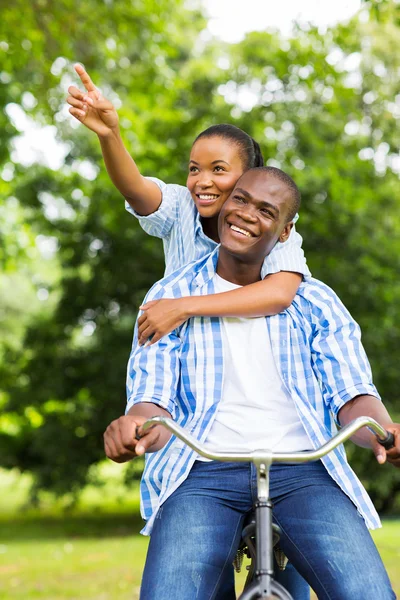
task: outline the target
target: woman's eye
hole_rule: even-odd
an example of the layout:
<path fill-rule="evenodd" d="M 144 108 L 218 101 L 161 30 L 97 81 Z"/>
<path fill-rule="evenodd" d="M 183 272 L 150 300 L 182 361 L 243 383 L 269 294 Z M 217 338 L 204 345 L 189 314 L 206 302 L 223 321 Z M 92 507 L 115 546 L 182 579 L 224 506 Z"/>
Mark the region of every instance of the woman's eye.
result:
<path fill-rule="evenodd" d="M 189 168 L 189 172 L 192 173 L 197 172 L 198 170 L 198 168 L 194 166 L 190 166 Z"/>
<path fill-rule="evenodd" d="M 226 170 L 221 166 L 216 166 L 214 170 L 217 172 L 223 172 Z"/>

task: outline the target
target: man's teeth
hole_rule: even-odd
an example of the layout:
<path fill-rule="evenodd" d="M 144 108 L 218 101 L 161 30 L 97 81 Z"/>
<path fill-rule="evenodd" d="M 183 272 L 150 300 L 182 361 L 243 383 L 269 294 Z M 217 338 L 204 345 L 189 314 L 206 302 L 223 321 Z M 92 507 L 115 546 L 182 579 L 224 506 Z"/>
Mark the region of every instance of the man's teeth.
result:
<path fill-rule="evenodd" d="M 210 200 L 215 199 L 219 197 L 218 195 L 212 195 L 200 194 L 198 195 L 199 199 L 204 200 Z"/>
<path fill-rule="evenodd" d="M 250 233 L 251 232 L 249 232 L 238 227 L 234 225 L 230 225 L 231 229 L 244 235 L 248 237 L 252 237 Z"/>

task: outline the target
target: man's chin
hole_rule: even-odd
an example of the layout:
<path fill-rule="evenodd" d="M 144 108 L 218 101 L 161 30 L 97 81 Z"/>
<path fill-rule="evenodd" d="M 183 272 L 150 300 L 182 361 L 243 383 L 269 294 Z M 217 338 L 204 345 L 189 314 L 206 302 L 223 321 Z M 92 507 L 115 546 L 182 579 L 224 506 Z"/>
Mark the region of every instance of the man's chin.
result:
<path fill-rule="evenodd" d="M 251 239 L 244 239 L 243 241 L 239 240 L 235 240 L 229 239 L 231 240 L 221 240 L 221 244 L 225 251 L 232 255 L 240 257 L 242 260 L 246 258 L 247 255 L 250 260 L 252 255 L 250 250 L 252 246 Z"/>
<path fill-rule="evenodd" d="M 234 257 L 237 257 L 240 262 L 247 262 L 250 264 L 256 264 L 261 260 L 262 263 L 267 255 L 268 255 L 272 248 L 262 248 L 258 246 L 258 238 L 254 237 L 248 238 L 243 235 L 243 239 L 237 238 L 233 238 L 228 232 L 221 237 L 221 249 L 223 248 L 226 253 Z"/>

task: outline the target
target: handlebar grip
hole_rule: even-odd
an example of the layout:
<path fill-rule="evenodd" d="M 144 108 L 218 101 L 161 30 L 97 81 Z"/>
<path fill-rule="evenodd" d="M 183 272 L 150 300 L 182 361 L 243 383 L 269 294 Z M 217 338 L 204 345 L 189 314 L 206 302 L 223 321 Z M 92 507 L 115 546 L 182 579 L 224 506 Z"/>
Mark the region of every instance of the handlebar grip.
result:
<path fill-rule="evenodd" d="M 376 437 L 379 443 L 379 444 L 383 446 L 387 451 L 395 446 L 394 441 L 394 437 L 393 433 L 389 432 L 387 432 L 387 434 L 385 438 Z"/>

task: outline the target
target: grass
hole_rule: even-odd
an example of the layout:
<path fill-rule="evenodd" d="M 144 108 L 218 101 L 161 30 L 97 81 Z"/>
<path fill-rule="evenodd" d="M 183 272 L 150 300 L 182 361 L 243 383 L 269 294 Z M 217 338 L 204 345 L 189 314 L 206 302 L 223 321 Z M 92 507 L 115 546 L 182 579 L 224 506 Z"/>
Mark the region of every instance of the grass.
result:
<path fill-rule="evenodd" d="M 27 482 L 22 478 L 3 474 L 0 479 L 2 489 L 0 511 L 0 599 L 7 600 L 25 599 L 62 600 L 70 599 L 101 600 L 137 600 L 148 539 L 139 535 L 141 521 L 138 512 L 137 493 L 126 492 L 122 498 L 117 484 L 103 490 L 85 489 L 85 497 L 72 513 L 64 513 L 57 504 L 50 503 L 40 510 L 21 510 L 21 502 L 26 496 Z M 374 532 L 374 536 L 390 575 L 396 592 L 400 595 L 400 573 L 398 567 L 400 560 L 400 520 L 385 521 L 383 529 Z M 240 586 L 244 574 L 239 579 Z"/>
<path fill-rule="evenodd" d="M 120 483 L 120 469 L 107 464 L 104 475 L 108 480 L 108 484 L 100 489 L 88 486 L 76 507 L 70 511 L 63 510 L 63 505 L 47 495 L 41 495 L 41 509 L 25 508 L 30 480 L 15 473 L 0 472 L 0 481 L 2 492 L 0 496 L 0 599 L 5 600 L 17 599 L 32 600 L 36 599 L 57 600 L 71 599 L 100 600 L 134 600 L 139 597 L 139 585 L 149 539 L 139 535 L 142 524 L 139 514 L 138 496 L 137 489 L 129 490 Z"/>

